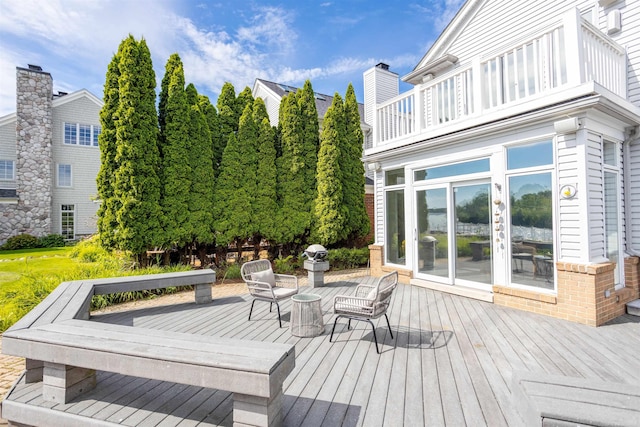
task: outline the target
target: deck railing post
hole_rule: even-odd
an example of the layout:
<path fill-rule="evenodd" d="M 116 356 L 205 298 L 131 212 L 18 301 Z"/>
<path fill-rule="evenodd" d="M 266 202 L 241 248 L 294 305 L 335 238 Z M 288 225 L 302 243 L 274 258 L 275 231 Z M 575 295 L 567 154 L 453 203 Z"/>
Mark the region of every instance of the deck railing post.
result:
<path fill-rule="evenodd" d="M 564 37 L 565 42 L 564 53 L 560 51 L 560 60 L 563 54 L 565 59 L 567 72 L 567 82 L 572 86 L 578 85 L 585 82 L 583 37 L 580 12 L 577 8 L 573 8 L 565 13 L 563 17 Z M 554 64 L 557 70 L 560 64 Z M 559 45 L 554 48 L 559 49 Z"/>

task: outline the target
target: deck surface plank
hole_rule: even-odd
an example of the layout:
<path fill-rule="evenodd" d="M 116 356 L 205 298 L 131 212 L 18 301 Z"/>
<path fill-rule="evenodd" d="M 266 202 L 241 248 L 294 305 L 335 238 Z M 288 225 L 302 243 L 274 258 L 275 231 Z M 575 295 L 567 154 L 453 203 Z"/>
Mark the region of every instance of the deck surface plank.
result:
<path fill-rule="evenodd" d="M 334 320 L 333 297 L 338 294 L 352 294 L 358 283 L 375 283 L 375 278 L 364 276 L 331 283 L 321 288 L 301 287 L 301 292 L 320 294 L 325 330 L 320 337 L 302 338 L 292 336 L 289 329 L 291 304 L 289 300 L 281 302 L 282 328 L 278 327 L 277 312 L 264 302 L 256 302 L 251 321 L 247 318 L 252 299 L 247 295 L 218 298 L 207 304 L 182 303 L 93 316 L 92 321 L 154 330 L 149 334 L 161 340 L 163 330 L 202 335 L 205 344 L 208 336 L 245 339 L 255 341 L 289 343 L 296 347 L 296 366 L 284 383 L 283 409 L 284 425 L 325 426 L 438 425 L 480 425 L 503 426 L 523 423 L 512 402 L 511 390 L 514 373 L 523 372 L 579 377 L 632 384 L 640 378 L 637 356 L 640 351 L 640 319 L 625 315 L 602 327 L 594 328 L 409 285 L 399 285 L 392 298 L 389 315 L 394 338 L 390 337 L 384 316 L 374 321 L 382 355 L 377 355 L 370 324 L 354 321 L 350 330 L 344 318 L 337 324 L 333 344 L 328 340 Z M 153 426 L 207 426 L 232 424 L 232 397 L 228 392 L 103 372 L 98 372 L 98 387 L 64 405 L 43 401 L 39 384 L 17 383 L 11 394 L 12 400 L 70 414 L 80 415 L 124 425 Z"/>

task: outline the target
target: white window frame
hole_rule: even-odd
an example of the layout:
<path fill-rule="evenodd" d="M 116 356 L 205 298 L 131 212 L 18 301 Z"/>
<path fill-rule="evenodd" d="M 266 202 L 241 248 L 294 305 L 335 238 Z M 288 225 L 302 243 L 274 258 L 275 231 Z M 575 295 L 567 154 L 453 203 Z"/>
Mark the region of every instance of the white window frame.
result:
<path fill-rule="evenodd" d="M 621 148 L 620 143 L 612 139 L 602 138 L 602 173 L 603 193 L 604 221 L 607 222 L 607 209 L 604 198 L 604 191 L 605 173 L 610 173 L 614 175 L 616 180 L 615 188 L 621 188 L 621 184 L 622 174 L 620 166 L 621 160 Z M 619 191 L 616 195 L 616 204 L 617 218 L 615 219 L 617 223 L 618 245 L 617 251 L 618 255 L 618 264 L 614 273 L 614 283 L 615 289 L 619 289 L 625 287 L 624 261 L 624 248 L 622 240 L 623 232 L 622 205 Z M 605 149 L 605 144 L 613 144 L 614 150 L 614 160 L 613 164 L 605 163 L 604 155 Z M 608 237 L 605 230 L 605 252 L 604 256 L 607 257 L 608 247 Z"/>
<path fill-rule="evenodd" d="M 101 132 L 101 126 L 78 123 L 63 122 L 63 128 L 62 132 L 63 136 L 63 145 L 71 146 L 92 147 L 98 147 L 98 136 Z M 75 134 L 73 139 L 67 138 L 67 127 L 74 128 L 74 132 Z M 81 129 L 86 131 L 88 127 L 89 132 L 88 136 L 88 139 L 80 140 Z"/>
<path fill-rule="evenodd" d="M 0 176 L 0 181 L 14 181 L 16 172 L 15 167 L 15 161 L 12 160 L 0 159 L 0 162 L 5 163 L 5 167 L 2 169 L 6 171 L 6 165 L 11 165 L 11 177 L 6 177 Z"/>
<path fill-rule="evenodd" d="M 65 240 L 74 240 L 76 232 L 76 216 L 75 205 L 71 204 L 62 204 L 60 208 L 60 234 L 64 236 Z M 65 226 L 65 217 L 70 215 L 72 219 L 72 224 L 71 237 L 68 237 L 68 232 L 65 233 L 64 224 Z M 65 209 L 65 207 L 70 207 L 70 209 Z"/>
<path fill-rule="evenodd" d="M 71 164 L 57 164 L 57 187 L 64 188 L 69 188 L 73 187 L 73 169 Z M 64 186 L 61 182 L 61 168 L 63 167 L 68 167 L 69 173 L 69 184 Z"/>

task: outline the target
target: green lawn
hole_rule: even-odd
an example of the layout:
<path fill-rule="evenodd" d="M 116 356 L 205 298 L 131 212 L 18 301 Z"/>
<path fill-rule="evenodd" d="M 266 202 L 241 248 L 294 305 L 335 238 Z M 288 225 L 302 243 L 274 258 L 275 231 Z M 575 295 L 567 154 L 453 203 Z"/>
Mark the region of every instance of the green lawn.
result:
<path fill-rule="evenodd" d="M 124 267 L 127 263 L 94 245 L 90 246 L 80 244 L 75 247 L 7 251 L 0 251 L 0 334 L 33 308 L 61 283 L 67 281 L 138 274 L 160 273 L 166 270 L 156 267 L 145 269 L 132 270 Z M 103 298 L 102 304 L 121 302 L 125 298 Z M 188 270 L 188 266 L 171 267 L 171 271 Z M 146 297 L 147 294 L 125 296 L 131 299 Z M 71 256 L 75 252 L 77 257 Z"/>

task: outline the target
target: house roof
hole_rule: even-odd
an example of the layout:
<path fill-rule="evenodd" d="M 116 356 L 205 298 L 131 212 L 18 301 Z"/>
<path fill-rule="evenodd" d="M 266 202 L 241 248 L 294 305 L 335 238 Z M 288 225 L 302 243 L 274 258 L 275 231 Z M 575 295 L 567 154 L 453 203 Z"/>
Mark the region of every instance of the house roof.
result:
<path fill-rule="evenodd" d="M 429 74 L 432 68 L 451 62 L 455 63 L 458 59 L 448 54 L 448 50 L 464 29 L 480 9 L 487 0 L 467 0 L 457 13 L 413 70 L 413 71 L 402 77 L 402 80 L 414 84 L 418 83 L 421 79 L 422 75 Z"/>
<path fill-rule="evenodd" d="M 256 79 L 256 82 L 259 82 L 265 86 L 277 96 L 281 99 L 289 93 L 295 93 L 299 88 L 280 83 L 277 83 L 261 79 Z M 333 101 L 333 96 L 318 93 L 314 92 L 319 119 L 322 119 Z M 358 103 L 358 107 L 361 123 L 364 123 L 363 116 L 364 118 L 364 106 L 362 103 Z"/>
<path fill-rule="evenodd" d="M 53 99 L 52 104 L 52 108 L 54 108 L 82 98 L 86 98 L 95 103 L 98 107 L 102 108 L 104 104 L 102 100 L 101 100 L 86 89 L 80 89 L 80 90 L 67 94 L 61 95 L 60 93 L 56 94 L 52 94 Z M 0 126 L 7 124 L 16 120 L 16 114 L 17 113 L 13 112 L 1 117 L 0 118 Z"/>

